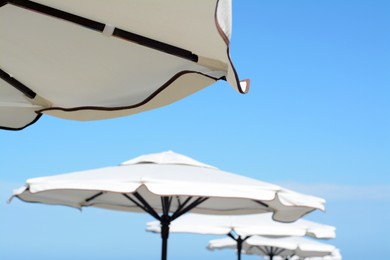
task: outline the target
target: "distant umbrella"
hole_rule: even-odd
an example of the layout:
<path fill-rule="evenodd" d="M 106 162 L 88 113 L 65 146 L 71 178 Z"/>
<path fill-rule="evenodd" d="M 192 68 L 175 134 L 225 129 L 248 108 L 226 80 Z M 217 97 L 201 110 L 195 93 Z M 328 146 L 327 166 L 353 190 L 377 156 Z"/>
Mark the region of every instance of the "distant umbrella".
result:
<path fill-rule="evenodd" d="M 106 1 L 82 0 L 52 1 L 0 0 L 0 128 L 16 130 L 22 129 L 38 120 L 41 115 L 45 114 L 72 120 L 94 120 L 124 116 L 145 111 L 170 104 L 208 86 L 221 79 L 225 80 L 240 93 L 246 93 L 249 88 L 249 80 L 240 82 L 230 58 L 229 49 L 231 30 L 231 0 L 187 1 L 166 0 L 162 1 L 145 1 L 141 0 L 123 1 L 116 0 Z"/>
<path fill-rule="evenodd" d="M 324 200 L 318 198 L 297 193 L 282 188 L 278 186 L 219 170 L 215 167 L 204 164 L 182 155 L 171 152 L 144 155 L 123 163 L 118 166 L 32 179 L 28 180 L 25 186 L 15 191 L 13 196 L 27 202 L 35 202 L 64 205 L 79 208 L 92 206 L 102 208 L 135 212 L 145 211 L 158 220 L 161 224 L 162 248 L 162 259 L 166 259 L 167 251 L 167 243 L 170 223 L 188 211 L 206 214 L 240 214 L 273 212 L 274 219 L 287 222 L 296 220 L 306 214 L 317 209 L 324 210 Z"/>
<path fill-rule="evenodd" d="M 241 258 L 242 243 L 250 237 L 254 235 L 259 235 L 272 237 L 291 236 L 311 236 L 316 238 L 329 239 L 335 237 L 335 227 L 321 224 L 303 219 L 300 219 L 292 223 L 285 223 L 277 222 L 272 219 L 272 213 L 246 215 L 230 216 L 204 215 L 190 213 L 173 222 L 170 226 L 170 232 L 179 233 L 195 233 L 200 234 L 227 235 L 235 240 L 236 244 L 238 260 Z M 147 223 L 147 231 L 154 232 L 161 232 L 161 226 L 159 222 L 155 221 Z"/>
<path fill-rule="evenodd" d="M 243 242 L 243 249 L 246 254 L 254 254 L 263 256 L 267 256 L 271 260 L 276 256 L 280 256 L 286 259 L 288 259 L 294 256 L 305 259 L 307 257 L 322 257 L 331 255 L 336 248 L 332 245 L 315 241 L 315 240 L 302 237 L 289 237 L 273 238 L 261 236 L 252 236 Z M 222 239 L 212 240 L 209 243 L 209 249 L 214 249 L 235 248 L 235 241 L 229 238 Z"/>
<path fill-rule="evenodd" d="M 305 260 L 341 260 L 342 258 L 340 251 L 338 249 L 334 249 L 336 250 L 333 250 L 331 254 L 326 256 L 320 257 L 307 257 L 303 259 Z"/>

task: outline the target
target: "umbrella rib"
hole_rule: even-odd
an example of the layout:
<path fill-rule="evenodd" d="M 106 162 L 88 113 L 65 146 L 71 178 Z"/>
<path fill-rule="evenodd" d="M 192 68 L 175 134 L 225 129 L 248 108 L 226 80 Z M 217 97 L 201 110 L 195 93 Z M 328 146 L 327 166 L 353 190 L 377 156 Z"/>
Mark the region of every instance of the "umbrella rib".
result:
<path fill-rule="evenodd" d="M 158 214 L 153 208 L 138 192 L 134 192 L 133 194 L 144 206 L 152 216 L 161 221 L 161 217 Z"/>
<path fill-rule="evenodd" d="M 180 208 L 182 204 L 182 202 L 181 204 L 180 197 L 179 196 L 175 196 L 176 199 L 179 206 Z"/>
<path fill-rule="evenodd" d="M 266 203 L 256 200 L 252 200 L 255 202 L 267 208 L 269 208 L 269 204 L 268 206 Z"/>
<path fill-rule="evenodd" d="M 269 249 L 270 255 L 274 255 L 274 247 L 270 246 L 272 247 L 268 247 L 271 249 Z"/>
<path fill-rule="evenodd" d="M 179 217 L 185 213 L 191 210 L 202 203 L 208 199 L 207 197 L 200 197 L 198 198 L 186 207 L 184 205 L 181 209 L 177 209 L 171 217 L 171 221 Z"/>
<path fill-rule="evenodd" d="M 179 206 L 177 209 L 177 211 L 182 209 L 193 197 L 189 196 L 182 204 L 180 201 L 179 196 L 177 196 L 177 198 Z"/>
<path fill-rule="evenodd" d="M 278 254 L 279 250 L 278 252 L 279 248 L 280 247 L 272 247 L 272 255 L 274 256 L 278 255 Z"/>
<path fill-rule="evenodd" d="M 272 255 L 272 247 L 266 246 L 262 247 L 256 247 L 258 248 L 267 255 Z"/>
<path fill-rule="evenodd" d="M 233 240 L 237 241 L 237 238 L 231 233 L 233 232 L 230 232 L 226 235 L 232 238 Z"/>
<path fill-rule="evenodd" d="M 57 9 L 41 4 L 37 3 L 27 0 L 9 0 L 8 3 L 25 8 L 33 10 L 37 12 L 65 20 L 82 26 L 96 31 L 103 32 L 105 28 L 105 24 L 70 13 Z M 198 56 L 190 51 L 162 42 L 149 38 L 130 32 L 117 28 L 115 28 L 112 35 L 122 39 L 166 53 L 185 59 L 195 62 L 198 62 Z"/>
<path fill-rule="evenodd" d="M 86 199 L 85 198 L 85 202 L 89 202 L 94 199 L 104 194 L 104 192 L 102 191 L 98 193 Z"/>
<path fill-rule="evenodd" d="M 195 62 L 198 62 L 198 55 L 195 54 L 187 50 L 168 44 L 155 40 L 136 34 L 117 28 L 115 28 L 113 34 L 113 35 L 126 40 L 160 51 L 179 57 L 185 59 Z"/>
<path fill-rule="evenodd" d="M 251 235 L 246 236 L 243 240 L 244 241 L 246 241 L 249 237 L 250 239 Z"/>
<path fill-rule="evenodd" d="M 142 209 L 148 213 L 149 213 L 147 209 L 142 205 L 138 202 L 126 194 L 121 194 L 128 199 L 135 204 L 137 204 L 135 205 Z"/>
<path fill-rule="evenodd" d="M 138 198 L 135 194 L 134 192 L 134 196 L 141 201 L 139 202 L 138 202 L 132 198 L 128 195 L 123 193 L 122 195 L 124 196 L 146 212 L 150 214 L 152 216 L 158 220 L 161 220 L 161 218 L 148 203 L 137 193 L 139 197 L 140 197 L 143 199 Z M 147 205 L 144 204 L 146 203 Z"/>
<path fill-rule="evenodd" d="M 264 247 L 264 248 L 260 246 L 255 246 L 251 245 L 248 247 L 248 251 L 252 249 L 252 248 L 256 248 L 257 249 L 265 255 L 269 255 L 269 253 L 266 247 Z"/>
<path fill-rule="evenodd" d="M 169 214 L 170 207 L 171 205 L 172 197 L 160 197 L 163 211 L 163 215 L 164 215 L 168 216 Z"/>
<path fill-rule="evenodd" d="M 0 70 L 0 78 L 27 96 L 28 98 L 33 99 L 35 98 L 36 94 L 35 92 L 16 79 L 12 77 L 12 76 L 1 69 Z"/>
<path fill-rule="evenodd" d="M 282 248 L 278 248 L 280 249 L 275 249 L 275 255 L 279 255 L 286 250 Z"/>

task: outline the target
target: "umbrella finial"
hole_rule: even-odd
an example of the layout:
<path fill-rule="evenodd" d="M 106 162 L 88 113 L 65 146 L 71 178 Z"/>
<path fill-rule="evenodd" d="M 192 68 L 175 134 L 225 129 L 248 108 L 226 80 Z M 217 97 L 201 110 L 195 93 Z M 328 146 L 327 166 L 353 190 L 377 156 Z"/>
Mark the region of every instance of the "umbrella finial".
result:
<path fill-rule="evenodd" d="M 184 155 L 176 153 L 170 150 L 167 151 L 159 153 L 156 153 L 143 155 L 127 161 L 121 163 L 122 166 L 138 164 L 152 163 L 157 164 L 164 164 L 185 165 L 199 167 L 215 169 L 217 169 L 216 167 L 202 163 Z"/>

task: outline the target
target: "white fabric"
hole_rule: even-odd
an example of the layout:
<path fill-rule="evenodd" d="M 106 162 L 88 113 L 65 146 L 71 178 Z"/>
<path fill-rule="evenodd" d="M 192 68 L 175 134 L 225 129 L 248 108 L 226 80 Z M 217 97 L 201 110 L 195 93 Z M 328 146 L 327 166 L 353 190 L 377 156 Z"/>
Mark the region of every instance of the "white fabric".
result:
<path fill-rule="evenodd" d="M 75 120 L 94 120 L 128 115 L 163 106 L 185 97 L 213 83 L 222 77 L 226 77 L 229 84 L 241 93 L 246 93 L 249 87 L 246 83 L 240 84 L 230 59 L 228 49 L 231 30 L 231 0 L 208 0 L 122 1 L 70 0 L 64 1 L 40 0 L 36 2 L 96 21 L 106 25 L 104 32 L 95 31 L 76 24 L 10 4 L 0 7 L 0 68 L 11 75 L 49 102 L 43 108 L 32 108 L 25 113 L 37 112 Z M 117 37 L 110 36 L 114 27 L 191 51 L 200 57 L 197 63 L 121 39 Z M 190 82 L 173 88 L 176 93 L 169 98 L 158 97 L 183 77 L 192 75 Z M 0 127 L 5 127 L 31 123 L 29 117 L 20 116 L 15 124 L 0 119 Z M 4 97 L 6 101 L 12 100 L 14 95 Z M 13 110 L 1 111 L 1 113 L 13 113 Z M 147 105 L 153 101 L 153 106 Z"/>
<path fill-rule="evenodd" d="M 342 258 L 340 251 L 338 249 L 334 249 L 336 250 L 333 250 L 331 254 L 327 256 L 321 257 L 308 257 L 304 259 L 306 260 L 341 260 Z"/>
<path fill-rule="evenodd" d="M 144 163 L 167 164 L 189 165 L 190 166 L 203 167 L 207 168 L 216 169 L 215 167 L 202 163 L 191 158 L 190 157 L 175 153 L 172 151 L 166 151 L 166 152 L 151 154 L 143 155 L 127 161 L 122 163 L 121 166 L 130 165 Z"/>
<path fill-rule="evenodd" d="M 274 238 L 259 236 L 254 236 L 249 238 L 243 242 L 243 249 L 246 254 L 250 254 L 265 255 L 263 252 L 270 248 L 280 249 L 280 256 L 289 256 L 294 255 L 300 257 L 323 257 L 332 254 L 336 248 L 332 245 L 316 241 L 315 240 L 302 237 L 290 237 Z M 209 249 L 213 249 L 236 248 L 236 241 L 230 238 L 221 239 L 211 240 L 208 247 Z"/>
<path fill-rule="evenodd" d="M 206 214 L 241 214 L 275 212 L 274 219 L 279 221 L 290 222 L 316 209 L 324 210 L 324 200 L 317 197 L 317 204 L 313 207 L 314 198 L 310 197 L 310 205 L 305 204 L 305 195 L 297 195 L 286 205 L 279 201 L 278 193 L 285 191 L 279 186 L 215 169 L 196 166 L 177 164 L 139 163 L 110 167 L 53 176 L 29 179 L 24 189 L 16 191 L 13 195 L 25 201 L 67 205 L 78 208 L 85 206 L 91 206 L 128 211 L 142 211 L 130 201 L 124 197 L 122 193 L 129 194 L 137 191 L 158 211 L 162 210 L 160 196 L 173 196 L 171 209 L 175 210 L 188 196 L 210 198 L 191 211 Z M 91 197 L 101 191 L 105 193 L 89 202 L 84 202 L 87 198 Z M 261 205 L 257 201 L 273 205 L 267 208 Z M 292 203 L 296 200 L 296 204 Z"/>
<path fill-rule="evenodd" d="M 192 214 L 190 214 L 185 215 L 171 223 L 170 228 L 170 233 L 195 233 L 204 234 L 225 235 L 231 232 L 236 234 L 242 237 L 255 235 L 272 236 L 303 236 L 308 235 L 317 238 L 327 238 L 325 239 L 335 238 L 335 227 L 321 224 L 306 220 L 300 219 L 292 223 L 284 223 L 273 221 L 271 213 L 234 216 L 224 216 Z M 156 232 L 160 232 L 160 222 L 154 221 L 147 223 L 147 231 Z"/>
<path fill-rule="evenodd" d="M 12 129 L 16 129 L 23 128 L 26 124 L 35 120 L 39 116 L 34 111 L 42 108 L 43 107 L 32 104 L 23 94 L 0 79 L 0 126 L 2 125 Z"/>

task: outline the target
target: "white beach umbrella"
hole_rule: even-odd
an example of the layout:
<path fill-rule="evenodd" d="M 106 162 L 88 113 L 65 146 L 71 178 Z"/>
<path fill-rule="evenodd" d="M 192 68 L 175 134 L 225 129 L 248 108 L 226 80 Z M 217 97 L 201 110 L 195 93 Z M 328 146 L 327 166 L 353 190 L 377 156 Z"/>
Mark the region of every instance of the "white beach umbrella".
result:
<path fill-rule="evenodd" d="M 280 256 L 288 259 L 293 256 L 296 256 L 300 258 L 313 257 L 324 257 L 332 254 L 336 248 L 332 245 L 321 243 L 312 239 L 301 237 L 285 237 L 273 238 L 261 236 L 252 236 L 243 242 L 243 251 L 247 254 L 254 254 L 263 256 L 267 256 L 272 260 L 276 256 Z M 234 240 L 230 238 L 226 238 L 222 239 L 210 240 L 208 248 L 212 250 L 214 249 L 235 248 L 236 244 Z"/>
<path fill-rule="evenodd" d="M 338 249 L 334 249 L 331 254 L 326 256 L 320 257 L 307 257 L 303 259 L 305 260 L 341 260 L 342 258 L 340 251 Z"/>
<path fill-rule="evenodd" d="M 258 235 L 275 237 L 288 236 L 311 236 L 317 238 L 326 239 L 335 238 L 335 234 L 336 228 L 332 226 L 324 225 L 311 221 L 300 219 L 292 223 L 285 223 L 277 222 L 272 219 L 272 213 L 257 214 L 228 216 L 206 215 L 194 214 L 190 213 L 173 222 L 170 226 L 170 232 L 179 233 L 192 233 L 218 235 L 227 235 L 236 241 L 238 259 L 241 259 L 242 243 L 250 237 L 254 235 Z M 147 222 L 147 231 L 159 233 L 161 229 L 160 221 Z"/>
<path fill-rule="evenodd" d="M 169 232 L 169 226 L 172 221 L 189 211 L 206 214 L 240 214 L 273 212 L 273 219 L 286 222 L 294 221 L 306 214 L 317 209 L 323 210 L 325 201 L 319 198 L 305 195 L 287 190 L 272 184 L 222 171 L 214 167 L 204 164 L 182 155 L 171 152 L 145 155 L 123 163 L 118 166 L 31 179 L 27 180 L 26 185 L 15 191 L 13 196 L 27 202 L 41 202 L 39 203 L 65 205 L 77 208 L 92 206 L 102 208 L 127 211 L 145 211 L 160 221 L 162 229 L 163 250 L 162 257 L 166 259 L 167 240 Z"/>
<path fill-rule="evenodd" d="M 137 0 L 123 1 L 69 0 L 65 1 L 53 0 L 0 0 L 0 127 L 6 129 L 19 130 L 35 122 L 43 114 L 74 120 L 93 120 L 116 117 L 133 114 L 167 105 L 191 94 L 221 79 L 225 80 L 240 93 L 246 93 L 249 88 L 249 80 L 240 81 L 230 59 L 229 46 L 231 31 L 231 0 L 163 0 Z"/>

